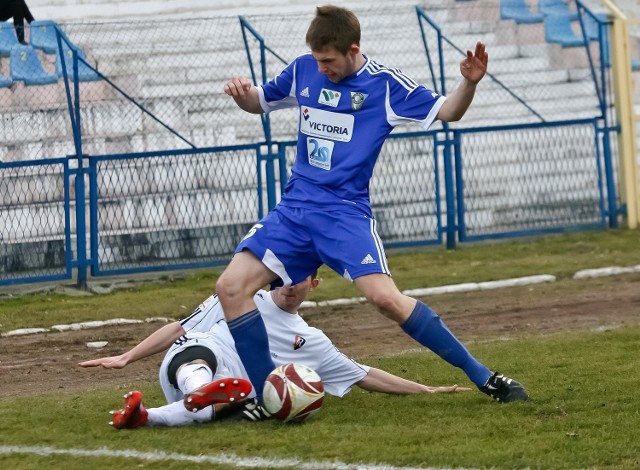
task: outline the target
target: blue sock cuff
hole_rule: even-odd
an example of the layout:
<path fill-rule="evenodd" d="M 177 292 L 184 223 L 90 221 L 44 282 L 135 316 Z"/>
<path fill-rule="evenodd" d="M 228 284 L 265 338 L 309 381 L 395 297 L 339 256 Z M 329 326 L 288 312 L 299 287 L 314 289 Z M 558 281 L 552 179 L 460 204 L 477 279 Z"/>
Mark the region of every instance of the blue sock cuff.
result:
<path fill-rule="evenodd" d="M 401 326 L 404 331 L 411 336 L 423 323 L 423 322 L 428 321 L 427 316 L 428 316 L 432 319 L 438 316 L 427 305 L 422 302 L 418 300 L 414 309 L 409 317 Z"/>
<path fill-rule="evenodd" d="M 231 321 L 227 321 L 227 325 L 230 330 L 234 330 L 241 329 L 246 326 L 250 322 L 260 315 L 259 309 L 255 309 L 250 311 Z"/>

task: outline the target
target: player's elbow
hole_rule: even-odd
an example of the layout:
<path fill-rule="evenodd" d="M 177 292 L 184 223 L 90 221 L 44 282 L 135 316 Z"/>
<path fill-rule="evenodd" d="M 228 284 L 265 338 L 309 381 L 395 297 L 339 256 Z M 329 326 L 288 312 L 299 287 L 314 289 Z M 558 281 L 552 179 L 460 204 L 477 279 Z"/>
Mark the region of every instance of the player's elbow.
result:
<path fill-rule="evenodd" d="M 454 110 L 447 108 L 445 109 L 441 108 L 437 115 L 437 119 L 448 122 L 455 122 L 461 120 L 465 113 L 466 109 L 462 111 Z"/>

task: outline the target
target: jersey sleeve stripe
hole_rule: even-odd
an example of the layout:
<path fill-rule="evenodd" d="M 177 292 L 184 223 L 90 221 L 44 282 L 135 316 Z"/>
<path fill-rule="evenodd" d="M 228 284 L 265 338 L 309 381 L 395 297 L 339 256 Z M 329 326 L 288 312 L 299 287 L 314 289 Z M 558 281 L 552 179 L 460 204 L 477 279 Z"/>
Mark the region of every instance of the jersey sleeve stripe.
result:
<path fill-rule="evenodd" d="M 370 74 L 375 75 L 382 73 L 388 74 L 396 80 L 400 84 L 406 89 L 410 92 L 419 86 L 419 84 L 409 77 L 403 73 L 398 69 L 392 69 L 381 65 L 372 60 L 371 60 L 367 66 L 367 70 L 368 70 Z"/>

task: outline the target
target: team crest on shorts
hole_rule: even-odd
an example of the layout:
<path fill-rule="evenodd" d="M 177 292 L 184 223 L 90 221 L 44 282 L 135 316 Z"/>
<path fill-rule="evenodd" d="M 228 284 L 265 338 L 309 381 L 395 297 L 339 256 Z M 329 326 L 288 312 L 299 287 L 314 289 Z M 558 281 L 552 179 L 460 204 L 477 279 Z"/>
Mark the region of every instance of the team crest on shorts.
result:
<path fill-rule="evenodd" d="M 366 99 L 368 95 L 360 92 L 351 92 L 351 99 L 352 107 L 353 111 L 357 111 L 361 109 L 365 100 Z"/>

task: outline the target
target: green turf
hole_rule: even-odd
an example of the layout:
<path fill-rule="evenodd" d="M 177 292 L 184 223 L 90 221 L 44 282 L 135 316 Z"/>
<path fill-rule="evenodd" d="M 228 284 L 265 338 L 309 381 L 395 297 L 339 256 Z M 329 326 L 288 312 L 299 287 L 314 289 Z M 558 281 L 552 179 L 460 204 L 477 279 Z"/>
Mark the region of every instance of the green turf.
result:
<path fill-rule="evenodd" d="M 505 369 L 525 383 L 531 394 L 531 401 L 500 405 L 478 392 L 402 397 L 369 393 L 356 389 L 341 399 L 329 397 L 319 414 L 303 425 L 291 425 L 274 422 L 252 423 L 219 423 L 181 428 L 151 428 L 117 431 L 107 426 L 109 409 L 120 407 L 124 390 L 106 389 L 88 393 L 46 393 L 38 398 L 5 398 L 0 401 L 0 445 L 45 446 L 60 449 L 100 449 L 173 452 L 190 455 L 234 454 L 238 456 L 271 459 L 295 458 L 307 462 L 330 461 L 386 465 L 509 469 L 517 468 L 566 469 L 582 468 L 631 469 L 640 466 L 637 438 L 638 401 L 637 386 L 640 367 L 640 327 L 630 327 L 602 332 L 584 332 L 518 340 L 476 343 L 470 348 L 476 356 Z M 430 353 L 420 352 L 385 358 L 367 358 L 366 363 L 431 384 L 468 383 L 464 376 Z M 184 468 L 185 462 L 147 462 L 119 458 L 58 456 L 45 458 L 31 455 L 0 455 L 2 468 L 135 468 L 139 466 L 154 468 Z M 162 398 L 157 383 L 139 384 L 148 405 L 162 404 Z"/>

